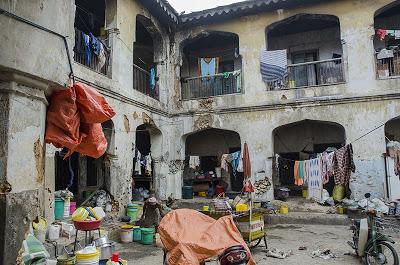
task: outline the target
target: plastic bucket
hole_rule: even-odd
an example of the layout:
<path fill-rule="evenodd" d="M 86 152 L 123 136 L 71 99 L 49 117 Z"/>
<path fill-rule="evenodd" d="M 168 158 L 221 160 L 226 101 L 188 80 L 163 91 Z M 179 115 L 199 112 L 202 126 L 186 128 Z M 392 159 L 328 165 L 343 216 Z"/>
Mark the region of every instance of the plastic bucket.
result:
<path fill-rule="evenodd" d="M 57 259 L 57 265 L 75 265 L 76 263 L 76 257 L 74 256 L 59 256 Z"/>
<path fill-rule="evenodd" d="M 282 214 L 287 215 L 289 212 L 289 208 L 287 204 L 282 204 L 280 207 L 280 214 Z"/>
<path fill-rule="evenodd" d="M 138 210 L 137 208 L 128 208 L 127 211 L 127 217 L 128 215 L 131 219 L 131 221 L 135 221 L 137 220 Z"/>
<path fill-rule="evenodd" d="M 92 253 L 80 253 L 79 250 L 76 254 L 76 265 L 94 265 L 94 264 L 98 265 L 99 263 L 99 259 L 100 253 L 98 249 L 96 252 Z"/>
<path fill-rule="evenodd" d="M 304 189 L 302 191 L 302 196 L 303 198 L 307 198 L 308 196 L 308 190 Z"/>
<path fill-rule="evenodd" d="M 142 241 L 141 240 L 141 228 L 137 226 L 138 227 L 134 227 L 133 230 L 133 241 L 138 242 Z"/>
<path fill-rule="evenodd" d="M 152 228 L 141 228 L 141 243 L 147 245 L 152 245 L 154 240 L 154 234 L 155 230 Z"/>
<path fill-rule="evenodd" d="M 64 211 L 64 200 L 60 198 L 55 198 L 55 204 L 54 211 L 55 219 L 57 220 L 61 220 L 63 219 Z"/>
<path fill-rule="evenodd" d="M 183 186 L 182 189 L 182 195 L 183 199 L 193 199 L 193 187 L 191 186 Z"/>
<path fill-rule="evenodd" d="M 38 229 L 36 230 L 35 228 L 34 232 L 34 236 L 42 243 L 45 243 L 46 237 L 46 231 L 44 230 Z"/>
<path fill-rule="evenodd" d="M 70 215 L 72 215 L 76 209 L 76 202 L 71 201 L 70 204 Z"/>
<path fill-rule="evenodd" d="M 122 228 L 120 231 L 120 239 L 122 243 L 129 243 L 133 242 L 133 228 Z"/>

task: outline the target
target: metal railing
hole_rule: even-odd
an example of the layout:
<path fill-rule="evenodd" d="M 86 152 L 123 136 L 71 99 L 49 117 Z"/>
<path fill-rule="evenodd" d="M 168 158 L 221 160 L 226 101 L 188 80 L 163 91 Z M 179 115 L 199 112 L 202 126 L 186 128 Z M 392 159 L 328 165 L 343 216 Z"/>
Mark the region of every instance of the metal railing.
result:
<path fill-rule="evenodd" d="M 152 88 L 150 85 L 150 73 L 144 69 L 140 67 L 135 64 L 133 64 L 133 88 L 138 91 L 153 98 L 158 100 L 159 98 L 159 94 L 158 87 L 157 85 Z"/>
<path fill-rule="evenodd" d="M 330 85 L 344 83 L 345 81 L 342 58 L 337 58 L 333 59 L 317 61 L 295 64 L 288 65 L 287 69 L 288 73 L 284 80 L 270 84 L 268 85 L 271 90 L 300 88 L 307 87 Z"/>
<path fill-rule="evenodd" d="M 77 63 L 81 64 L 91 69 L 96 72 L 100 73 L 104 75 L 109 75 L 110 55 L 110 51 L 108 47 L 102 42 L 104 48 L 104 52 L 105 58 L 100 59 L 98 55 L 97 55 L 90 49 L 88 56 L 86 52 L 87 49 L 82 36 L 83 32 L 75 28 L 75 36 L 74 59 Z"/>
<path fill-rule="evenodd" d="M 378 59 L 378 53 L 376 53 L 376 60 L 377 78 L 384 78 L 396 76 L 400 76 L 400 50 L 393 50 L 393 57 L 388 58 Z"/>
<path fill-rule="evenodd" d="M 235 70 L 237 71 L 222 73 L 210 76 L 203 76 L 186 78 L 182 80 L 182 99 L 185 100 L 209 97 L 239 93 L 242 91 L 241 84 L 241 70 Z"/>

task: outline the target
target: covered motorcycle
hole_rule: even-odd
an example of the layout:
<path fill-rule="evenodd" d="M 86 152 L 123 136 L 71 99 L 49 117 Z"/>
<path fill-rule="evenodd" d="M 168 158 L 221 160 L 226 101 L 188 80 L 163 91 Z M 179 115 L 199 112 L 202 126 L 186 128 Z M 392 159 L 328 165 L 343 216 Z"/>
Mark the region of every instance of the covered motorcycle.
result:
<path fill-rule="evenodd" d="M 182 265 L 197 265 L 209 258 L 219 256 L 223 256 L 226 250 L 233 247 L 242 246 L 245 254 L 248 260 L 248 265 L 256 265 L 247 246 L 235 224 L 232 216 L 226 216 L 216 220 L 197 211 L 188 209 L 179 209 L 168 213 L 161 221 L 159 227 L 159 232 L 164 248 L 167 253 L 167 264 Z"/>

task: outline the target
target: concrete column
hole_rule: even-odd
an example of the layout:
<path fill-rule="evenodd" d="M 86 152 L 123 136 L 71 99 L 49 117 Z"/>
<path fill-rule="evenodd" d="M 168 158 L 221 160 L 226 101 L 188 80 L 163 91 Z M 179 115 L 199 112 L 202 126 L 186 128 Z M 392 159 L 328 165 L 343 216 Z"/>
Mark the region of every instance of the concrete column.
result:
<path fill-rule="evenodd" d="M 0 209 L 2 209 L 0 213 L 0 263 L 6 265 L 15 264 L 16 258 L 31 222 L 37 216 L 43 216 L 44 212 L 43 205 L 43 190 L 45 179 L 45 155 L 44 140 L 46 109 L 46 101 L 43 90 L 46 86 L 36 81 L 13 74 L 8 76 L 0 75 L 1 80 L 13 80 L 0 83 L 0 100 L 1 104 L 0 121 L 2 125 L 0 131 L 1 146 L 0 155 Z M 23 84 L 30 83 L 40 89 L 34 89 Z M 20 84 L 16 80 L 23 80 Z"/>

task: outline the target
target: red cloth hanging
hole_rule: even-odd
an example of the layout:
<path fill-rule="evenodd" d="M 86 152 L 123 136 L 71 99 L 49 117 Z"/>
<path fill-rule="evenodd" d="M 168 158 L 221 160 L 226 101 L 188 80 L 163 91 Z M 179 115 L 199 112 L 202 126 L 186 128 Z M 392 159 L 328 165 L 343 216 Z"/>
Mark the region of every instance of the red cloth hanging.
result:
<path fill-rule="evenodd" d="M 385 39 L 386 35 L 386 30 L 384 29 L 376 29 L 376 33 L 380 40 L 383 41 Z"/>
<path fill-rule="evenodd" d="M 249 152 L 247 143 L 244 144 L 243 153 L 243 173 L 244 177 L 243 186 L 243 192 L 254 192 L 254 188 L 251 182 L 251 165 Z"/>

